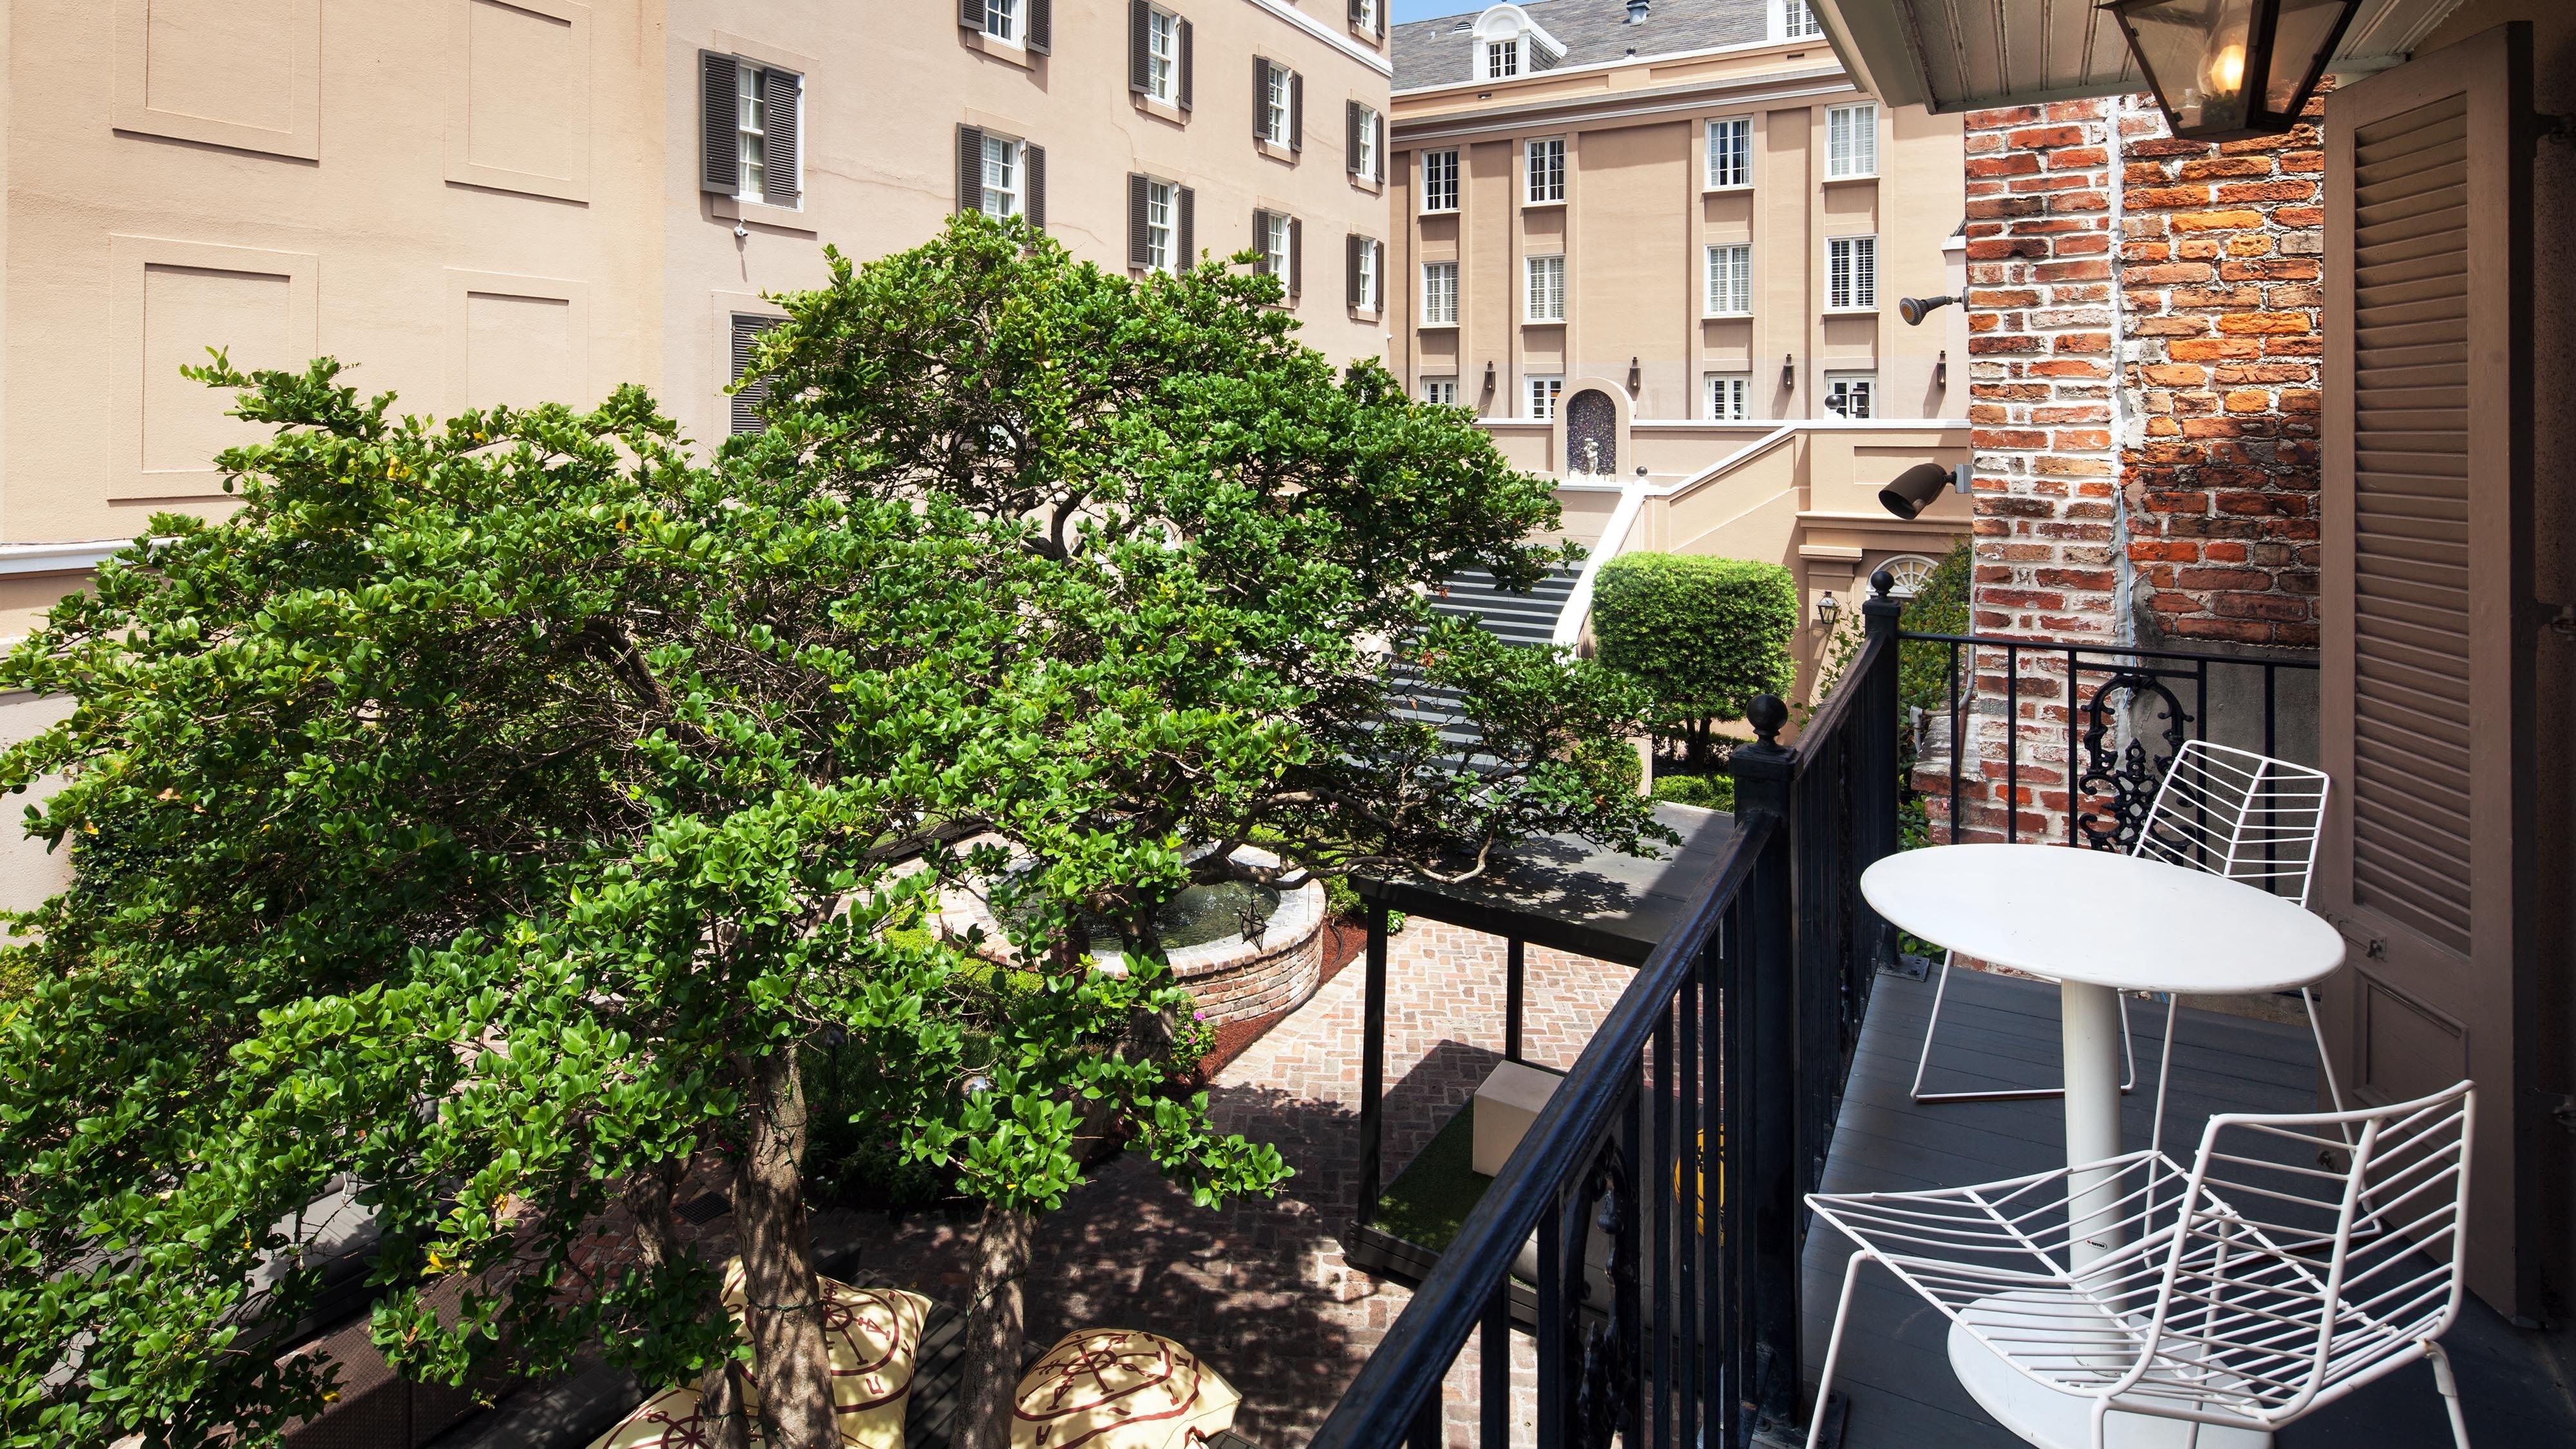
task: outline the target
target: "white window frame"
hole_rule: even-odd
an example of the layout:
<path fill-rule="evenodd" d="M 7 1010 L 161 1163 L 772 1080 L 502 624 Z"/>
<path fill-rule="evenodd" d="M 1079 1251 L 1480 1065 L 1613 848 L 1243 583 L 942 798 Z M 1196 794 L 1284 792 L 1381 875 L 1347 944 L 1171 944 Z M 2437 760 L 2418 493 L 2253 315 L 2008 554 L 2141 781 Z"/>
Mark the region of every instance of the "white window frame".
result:
<path fill-rule="evenodd" d="M 1566 319 L 1566 289 L 1565 256 L 1560 254 L 1532 255 L 1524 257 L 1525 300 L 1524 321 L 1531 323 L 1563 323 Z"/>
<path fill-rule="evenodd" d="M 1457 324 L 1458 311 L 1459 263 L 1453 260 L 1424 262 L 1421 266 L 1422 288 L 1422 326 L 1453 326 Z"/>
<path fill-rule="evenodd" d="M 1751 315 L 1750 243 L 1714 243 L 1704 247 L 1704 315 L 1712 317 L 1735 317 Z"/>
<path fill-rule="evenodd" d="M 1369 107 L 1361 106 L 1358 129 L 1359 147 L 1355 170 L 1361 178 L 1374 180 L 1379 174 L 1378 156 L 1383 122 L 1380 113 Z"/>
<path fill-rule="evenodd" d="M 1024 45 L 1021 11 L 1022 0 L 984 0 L 984 34 L 987 39 L 1015 47 Z"/>
<path fill-rule="evenodd" d="M 1169 274 L 1176 272 L 1178 186 L 1174 183 L 1149 178 L 1145 182 L 1145 253 L 1147 270 Z"/>
<path fill-rule="evenodd" d="M 981 206 L 985 216 L 1002 219 L 1024 214 L 1025 208 L 1026 170 L 1026 147 L 1024 141 L 987 132 L 983 141 L 983 183 L 981 191 Z"/>
<path fill-rule="evenodd" d="M 1295 259 L 1292 243 L 1292 218 L 1286 213 L 1273 211 L 1265 213 L 1267 233 L 1261 240 L 1264 259 L 1269 274 L 1279 279 L 1285 292 L 1293 293 L 1299 290 L 1293 271 Z"/>
<path fill-rule="evenodd" d="M 1877 310 L 1875 234 L 1827 238 L 1825 311 L 1833 312 L 1873 312 Z"/>
<path fill-rule="evenodd" d="M 737 162 L 736 198 L 759 200 L 765 196 L 766 146 L 766 103 L 762 95 L 765 68 L 737 60 L 736 67 L 736 113 L 735 118 Z"/>
<path fill-rule="evenodd" d="M 1823 394 L 1820 404 L 1827 413 L 1848 419 L 1865 420 L 1875 417 L 1874 402 L 1875 372 L 1826 372 L 1823 378 Z M 1847 411 L 1848 401 L 1856 397 L 1860 405 L 1857 413 Z M 1835 403 L 1838 393 L 1846 400 L 1846 408 L 1837 408 Z"/>
<path fill-rule="evenodd" d="M 1525 182 L 1524 204 L 1532 206 L 1560 204 L 1566 200 L 1566 139 L 1561 136 L 1527 140 L 1523 147 Z"/>
<path fill-rule="evenodd" d="M 1383 0 L 1360 0 L 1360 13 L 1357 21 L 1353 28 L 1360 33 L 1374 37 L 1378 29 L 1378 8 Z"/>
<path fill-rule="evenodd" d="M 1358 306 L 1361 311 L 1374 313 L 1378 308 L 1377 269 L 1381 246 L 1373 240 L 1366 240 L 1357 250 L 1357 292 L 1360 299 Z"/>
<path fill-rule="evenodd" d="M 1877 174 L 1877 106 L 1873 101 L 1827 108 L 1827 180 L 1874 178 Z"/>
<path fill-rule="evenodd" d="M 1292 71 L 1274 63 L 1265 68 L 1266 86 L 1264 116 L 1264 139 L 1271 144 L 1284 147 L 1291 144 L 1292 128 Z"/>
<path fill-rule="evenodd" d="M 1705 190 L 1744 189 L 1751 185 L 1750 117 L 1726 117 L 1708 120 L 1705 127 Z M 1721 147 L 1721 133 L 1733 139 Z"/>
<path fill-rule="evenodd" d="M 1453 377 L 1423 379 L 1424 401 L 1433 405 L 1458 406 L 1458 378 Z"/>
<path fill-rule="evenodd" d="M 1485 45 L 1484 79 L 1499 80 L 1515 78 L 1521 74 L 1522 42 L 1518 37 L 1507 40 L 1486 40 Z"/>
<path fill-rule="evenodd" d="M 1149 99 L 1166 104 L 1177 104 L 1178 46 L 1178 17 L 1170 11 L 1155 7 L 1149 8 L 1147 28 L 1147 94 Z"/>
<path fill-rule="evenodd" d="M 1820 19 L 1815 13 L 1811 0 L 1778 0 L 1773 17 L 1778 27 L 1778 38 L 1784 40 L 1826 38 Z"/>
<path fill-rule="evenodd" d="M 1459 210 L 1459 150 L 1449 148 L 1421 152 L 1422 189 L 1422 211 L 1426 214 L 1452 214 Z"/>
<path fill-rule="evenodd" d="M 1536 421 L 1553 421 L 1562 397 L 1564 379 L 1562 375 L 1542 375 L 1525 375 L 1523 391 L 1528 420 Z"/>
<path fill-rule="evenodd" d="M 1710 373 L 1704 375 L 1703 397 L 1708 419 L 1720 421 L 1750 421 L 1750 374 L 1734 373 Z"/>

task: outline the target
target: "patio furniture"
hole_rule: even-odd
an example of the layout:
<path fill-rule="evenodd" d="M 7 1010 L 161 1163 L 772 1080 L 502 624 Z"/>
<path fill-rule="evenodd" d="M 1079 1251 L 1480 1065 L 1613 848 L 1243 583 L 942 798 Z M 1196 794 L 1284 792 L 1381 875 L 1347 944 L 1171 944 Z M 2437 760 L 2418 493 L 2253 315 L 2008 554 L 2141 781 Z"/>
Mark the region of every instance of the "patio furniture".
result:
<path fill-rule="evenodd" d="M 2329 778 L 2321 771 L 2233 747 L 2193 739 L 2183 744 L 2169 765 L 2130 854 L 2245 881 L 2305 907 L 2323 823 Z M 2061 1096 L 2064 1088 L 2028 1088 L 1927 1093 L 1922 1088 L 1955 953 L 1946 950 L 1911 1089 L 1915 1102 L 2034 1099 Z M 2337 1111 L 2345 1106 L 2328 1060 L 2311 988 L 2300 987 L 2331 1103 Z M 2135 1062 L 2125 997 L 2120 1008 L 2125 1093 L 2135 1086 Z M 2169 993 L 2164 1049 L 2169 1063 L 2177 999 Z M 2163 1076 L 2158 1081 L 2158 1121 L 2162 1115 Z"/>
<path fill-rule="evenodd" d="M 1229 1431 L 1242 1397 L 1224 1378 L 1177 1341 L 1139 1330 L 1093 1329 L 1065 1334 L 1023 1373 L 1016 1390 L 1010 1439 L 1015 1449 L 1184 1449 Z"/>
<path fill-rule="evenodd" d="M 1865 871 L 1860 886 L 1870 906 L 1893 925 L 1989 962 L 2059 983 L 2068 1165 L 2083 1168 L 2121 1155 L 2118 1031 L 2120 990 L 2251 995 L 2309 985 L 2338 969 L 2344 957 L 2344 939 L 2330 925 L 2291 902 L 2229 878 L 2151 858 L 2055 846 L 1986 844 L 1934 847 L 1885 857 Z M 2107 1252 L 2119 1246 L 2115 1226 L 2076 1244 L 2079 1254 Z"/>
<path fill-rule="evenodd" d="M 1471 1171 L 1487 1178 L 1498 1174 L 1561 1079 L 1560 1074 L 1506 1059 L 1497 1063 L 1477 1089 L 1472 1099 L 1472 1136 Z"/>
<path fill-rule="evenodd" d="M 2474 1089 L 2468 1081 L 2411 1102 L 2339 1113 L 2218 1115 L 2209 1120 L 2188 1171 L 2157 1150 L 1977 1186 L 1910 1192 L 1809 1195 L 1810 1208 L 1854 1240 L 1816 1396 L 1821 1405 L 1830 1393 L 1860 1266 L 1876 1260 L 1949 1319 L 1948 1354 L 1964 1388 L 2003 1425 L 2035 1445 L 2247 1449 L 2268 1443 L 2271 1431 L 2418 1358 L 2430 1360 L 2458 1449 L 2469 1446 L 2452 1369 L 2438 1342 L 2458 1314 Z M 2105 1218 L 2116 1219 L 2127 1245 L 2087 1260 L 2082 1235 Z M 2096 1205 L 2082 1177 L 2105 1169 L 2116 1175 L 2117 1195 Z M 1807 1442 L 1814 1449 L 1827 1416 L 1817 1414 Z M 2316 1165 L 2341 1157 L 2341 1172 Z"/>

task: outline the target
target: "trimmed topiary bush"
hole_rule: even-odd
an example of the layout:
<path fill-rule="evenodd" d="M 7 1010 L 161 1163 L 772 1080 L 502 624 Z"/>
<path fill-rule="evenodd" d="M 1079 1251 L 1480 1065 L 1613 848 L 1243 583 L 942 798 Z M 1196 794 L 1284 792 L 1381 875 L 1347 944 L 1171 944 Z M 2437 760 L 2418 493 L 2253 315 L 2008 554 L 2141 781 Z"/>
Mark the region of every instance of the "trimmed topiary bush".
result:
<path fill-rule="evenodd" d="M 1801 611 L 1791 571 L 1773 563 L 1695 555 L 1635 553 L 1605 563 L 1596 583 L 1592 623 L 1603 665 L 1644 682 L 1656 700 L 1658 732 L 1683 739 L 1693 764 L 1706 761 L 1710 732 L 1717 722 L 1741 718 L 1746 703 L 1759 693 L 1788 694 L 1795 675 L 1789 648 Z"/>

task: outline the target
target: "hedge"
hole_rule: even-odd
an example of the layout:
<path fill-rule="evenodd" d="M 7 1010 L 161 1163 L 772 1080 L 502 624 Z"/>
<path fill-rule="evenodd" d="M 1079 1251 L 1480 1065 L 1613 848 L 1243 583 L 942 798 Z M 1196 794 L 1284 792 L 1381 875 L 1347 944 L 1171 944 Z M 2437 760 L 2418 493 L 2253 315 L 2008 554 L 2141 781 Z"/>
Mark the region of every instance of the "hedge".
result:
<path fill-rule="evenodd" d="M 1795 676 L 1789 648 L 1802 613 L 1792 573 L 1776 563 L 1695 555 L 1633 553 L 1604 564 L 1596 582 L 1592 622 L 1602 664 L 1643 681 L 1657 699 L 1659 729 L 1687 741 L 1691 760 L 1704 761 L 1712 725 L 1741 717 L 1753 695 L 1789 693 Z"/>

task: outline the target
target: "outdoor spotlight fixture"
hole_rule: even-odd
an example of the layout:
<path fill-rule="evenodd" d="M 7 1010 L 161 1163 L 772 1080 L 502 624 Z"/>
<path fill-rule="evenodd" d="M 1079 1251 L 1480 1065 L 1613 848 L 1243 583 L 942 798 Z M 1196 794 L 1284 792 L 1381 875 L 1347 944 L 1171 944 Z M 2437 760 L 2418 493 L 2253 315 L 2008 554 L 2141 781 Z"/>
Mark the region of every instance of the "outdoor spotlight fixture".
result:
<path fill-rule="evenodd" d="M 1784 361 L 1781 379 L 1782 390 L 1794 392 L 1796 373 L 1793 353 L 1784 353 Z"/>
<path fill-rule="evenodd" d="M 1882 506 L 1899 519 L 1912 520 L 1922 513 L 1954 480 L 1954 470 L 1938 463 L 1923 462 L 1909 468 L 1880 490 L 1879 499 Z"/>
<path fill-rule="evenodd" d="M 2110 0 L 2100 7 L 2115 16 L 2177 138 L 2212 141 L 2287 131 L 2297 123 L 2362 0 Z"/>
<path fill-rule="evenodd" d="M 1831 591 L 1827 590 L 1817 604 L 1817 612 L 1819 621 L 1826 633 L 1830 635 L 1834 628 L 1841 606 Z"/>
<path fill-rule="evenodd" d="M 1919 326 L 1927 315 L 1942 307 L 1963 302 L 1963 298 L 1955 295 L 1921 298 L 1901 297 L 1898 304 L 1901 317 L 1908 326 Z"/>

